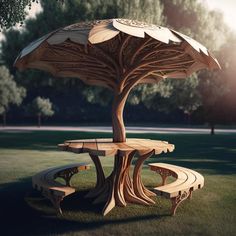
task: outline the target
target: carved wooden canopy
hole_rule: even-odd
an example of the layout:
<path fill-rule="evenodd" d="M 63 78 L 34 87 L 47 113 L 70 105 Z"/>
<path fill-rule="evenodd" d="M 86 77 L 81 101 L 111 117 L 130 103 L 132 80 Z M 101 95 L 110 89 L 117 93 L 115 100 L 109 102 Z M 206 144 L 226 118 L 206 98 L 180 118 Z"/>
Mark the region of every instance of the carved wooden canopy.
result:
<path fill-rule="evenodd" d="M 78 77 L 87 84 L 104 86 L 114 91 L 119 92 L 125 90 L 130 91 L 131 87 L 139 83 L 154 83 L 163 78 L 185 78 L 194 72 L 204 68 L 220 68 L 219 64 L 210 52 L 201 44 L 185 35 L 173 30 L 160 26 L 152 25 L 137 21 L 124 19 L 110 19 L 74 24 L 54 31 L 33 42 L 28 46 L 22 50 L 15 62 L 15 66 L 20 69 L 31 68 L 41 69 L 49 72 L 58 77 Z"/>

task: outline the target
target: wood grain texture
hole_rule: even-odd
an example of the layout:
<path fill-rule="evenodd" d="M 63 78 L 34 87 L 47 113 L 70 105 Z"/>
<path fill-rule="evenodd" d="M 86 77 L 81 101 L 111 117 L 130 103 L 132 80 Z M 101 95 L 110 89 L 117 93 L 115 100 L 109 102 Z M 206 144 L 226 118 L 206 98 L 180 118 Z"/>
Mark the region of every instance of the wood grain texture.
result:
<path fill-rule="evenodd" d="M 60 150 L 73 152 L 76 153 L 88 153 L 94 155 L 102 156 L 115 155 L 119 153 L 125 154 L 134 151 L 138 154 L 142 155 L 150 151 L 150 150 L 154 150 L 154 154 L 159 154 L 163 152 L 165 153 L 169 151 L 170 152 L 174 151 L 175 146 L 165 141 L 154 140 L 144 139 L 131 139 L 126 139 L 126 142 L 113 142 L 112 139 L 98 139 L 68 140 L 63 144 L 59 144 L 58 147 Z"/>

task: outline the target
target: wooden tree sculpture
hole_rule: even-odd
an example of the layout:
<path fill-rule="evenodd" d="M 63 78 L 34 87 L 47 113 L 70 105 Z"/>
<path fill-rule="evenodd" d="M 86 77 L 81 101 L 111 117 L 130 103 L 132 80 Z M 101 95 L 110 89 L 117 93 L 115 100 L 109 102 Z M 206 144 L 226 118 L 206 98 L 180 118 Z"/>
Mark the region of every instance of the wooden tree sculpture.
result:
<path fill-rule="evenodd" d="M 204 68 L 220 68 L 217 60 L 208 52 L 206 48 L 194 40 L 180 33 L 160 26 L 150 25 L 141 22 L 123 19 L 115 19 L 111 20 L 104 20 L 85 23 L 78 23 L 53 32 L 32 43 L 22 51 L 14 64 L 20 69 L 29 68 L 36 68 L 48 71 L 58 77 L 77 77 L 88 84 L 104 86 L 112 90 L 114 94 L 114 99 L 112 109 L 113 140 L 116 142 L 125 142 L 126 138 L 125 129 L 123 121 L 123 111 L 126 100 L 132 88 L 139 83 L 154 83 L 163 78 L 185 78 L 195 71 Z"/>
<path fill-rule="evenodd" d="M 33 68 L 45 70 L 50 72 L 57 77 L 76 77 L 91 85 L 96 85 L 103 86 L 113 91 L 114 97 L 112 110 L 113 143 L 126 143 L 126 134 L 123 119 L 123 111 L 128 96 L 132 88 L 136 85 L 142 83 L 155 83 L 164 78 L 185 78 L 194 72 L 204 68 L 220 68 L 218 62 L 206 48 L 194 40 L 178 32 L 162 27 L 131 20 L 123 19 L 110 19 L 91 22 L 74 24 L 64 28 L 54 31 L 32 43 L 22 51 L 16 60 L 15 65 L 18 69 Z M 131 202 L 143 204 L 154 203 L 149 197 L 151 194 L 143 185 L 141 181 L 139 172 L 142 164 L 146 158 L 154 153 L 150 150 L 140 157 L 134 169 L 133 183 L 130 178 L 129 173 L 129 168 L 135 152 L 129 152 L 115 156 L 115 162 L 113 171 L 109 177 L 105 179 L 98 156 L 94 155 L 90 155 L 96 166 L 98 175 L 97 192 L 104 192 L 103 196 L 108 198 L 104 211 L 105 215 L 114 205 L 125 206 L 127 202 Z"/>

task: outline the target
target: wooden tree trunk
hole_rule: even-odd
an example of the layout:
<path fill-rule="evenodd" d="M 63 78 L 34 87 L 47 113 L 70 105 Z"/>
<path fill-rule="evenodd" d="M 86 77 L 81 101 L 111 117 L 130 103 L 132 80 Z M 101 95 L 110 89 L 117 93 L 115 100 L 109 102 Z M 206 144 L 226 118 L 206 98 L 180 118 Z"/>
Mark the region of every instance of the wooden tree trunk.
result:
<path fill-rule="evenodd" d="M 190 125 L 191 125 L 191 115 L 193 115 L 189 112 L 188 114 L 187 112 L 187 124 Z"/>
<path fill-rule="evenodd" d="M 210 123 L 211 133 L 211 135 L 214 135 L 215 133 L 215 124 L 214 123 Z"/>
<path fill-rule="evenodd" d="M 123 118 L 123 112 L 126 100 L 127 100 L 128 94 L 127 92 L 127 94 L 123 94 L 115 95 L 114 98 L 112 106 L 112 119 L 113 137 L 113 142 L 126 142 L 126 133 Z"/>
<path fill-rule="evenodd" d="M 134 168 L 133 174 L 133 178 L 131 178 L 130 173 L 130 169 L 134 155 L 135 155 L 136 151 L 132 152 L 128 152 L 123 154 L 119 153 L 115 155 L 114 164 L 114 168 L 111 174 L 106 178 L 104 178 L 104 173 L 101 165 L 99 159 L 99 157 L 95 155 L 90 155 L 94 163 L 98 174 L 97 179 L 97 183 L 94 189 L 89 192 L 86 197 L 94 197 L 95 199 L 93 203 L 95 204 L 103 202 L 107 202 L 106 203 L 103 210 L 103 214 L 106 215 L 113 207 L 118 206 L 124 207 L 128 203 L 132 203 L 144 205 L 148 205 L 156 203 L 149 197 L 155 195 L 147 189 L 144 186 L 141 179 L 141 169 L 144 161 L 154 153 L 153 151 L 144 154 L 139 157 Z"/>
<path fill-rule="evenodd" d="M 38 114 L 38 128 L 42 127 L 41 126 L 41 114 Z"/>
<path fill-rule="evenodd" d="M 7 126 L 6 125 L 6 112 L 4 112 L 3 115 L 3 127 Z"/>

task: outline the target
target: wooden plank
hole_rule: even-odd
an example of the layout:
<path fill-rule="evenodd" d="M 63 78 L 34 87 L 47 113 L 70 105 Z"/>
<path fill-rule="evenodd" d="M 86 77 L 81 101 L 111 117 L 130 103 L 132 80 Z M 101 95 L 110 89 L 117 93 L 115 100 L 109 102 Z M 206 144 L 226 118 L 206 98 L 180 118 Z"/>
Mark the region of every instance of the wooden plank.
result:
<path fill-rule="evenodd" d="M 135 150 L 141 155 L 150 151 L 155 150 L 155 154 L 158 154 L 162 152 L 173 151 L 174 145 L 162 141 L 156 140 L 144 139 L 140 139 L 132 138 L 134 139 L 129 139 L 125 142 L 115 142 L 115 144 L 111 138 L 103 138 L 99 139 L 91 139 L 69 140 L 65 142 L 65 143 L 59 146 L 61 150 L 66 150 L 71 151 L 77 153 L 89 153 L 100 156 L 113 155 L 117 154 L 118 150 L 121 153 L 125 154 Z"/>
<path fill-rule="evenodd" d="M 190 172 L 195 176 L 196 180 L 193 185 L 192 187 L 194 191 L 195 190 L 201 188 L 204 186 L 204 177 L 199 173 L 191 169 L 186 168 L 182 167 L 180 167 L 180 169 L 185 170 L 189 172 Z"/>
<path fill-rule="evenodd" d="M 174 149 L 174 145 L 168 143 L 168 142 L 157 140 L 140 140 L 140 144 L 144 145 L 152 149 L 155 149 L 155 154 L 159 154 L 163 152 L 165 153 L 169 151 L 170 152 L 172 152 Z"/>
<path fill-rule="evenodd" d="M 95 140 L 98 142 L 101 143 L 113 143 L 113 139 L 111 138 L 100 138 Z"/>
<path fill-rule="evenodd" d="M 145 146 L 140 144 L 137 140 L 133 139 L 129 139 L 127 143 L 127 145 L 136 150 L 137 150 L 137 152 L 141 155 L 146 152 L 151 151 L 151 148 Z"/>
<path fill-rule="evenodd" d="M 187 171 L 182 171 L 187 175 L 187 179 L 182 183 L 178 186 L 168 186 L 165 190 L 165 195 L 171 198 L 179 195 L 185 191 L 188 193 L 190 189 L 193 185 L 196 180 L 196 177 L 192 173 Z"/>
<path fill-rule="evenodd" d="M 118 152 L 122 155 L 126 155 L 126 154 L 135 150 L 137 150 L 132 147 L 127 145 L 127 143 L 114 143 L 114 145 L 116 145 Z"/>
<path fill-rule="evenodd" d="M 136 141 L 143 143 L 144 143 L 148 145 L 152 145 L 165 146 L 169 144 L 170 143 L 158 140 L 143 139 L 141 139 Z"/>
<path fill-rule="evenodd" d="M 64 151 L 66 151 L 68 148 L 68 144 L 58 144 L 58 146 L 59 150 Z"/>
<path fill-rule="evenodd" d="M 117 150 L 117 146 L 114 143 L 110 142 L 100 142 L 100 139 L 97 143 L 97 147 L 101 156 L 114 155 L 116 154 L 118 149 Z"/>
<path fill-rule="evenodd" d="M 88 142 L 93 142 L 96 140 L 94 139 L 81 139 L 77 140 L 67 140 L 63 143 L 75 143 Z"/>
<path fill-rule="evenodd" d="M 69 143 L 68 150 L 75 153 L 82 153 L 83 151 L 83 143 Z"/>
<path fill-rule="evenodd" d="M 83 142 L 83 153 L 86 152 L 93 154 L 98 155 L 96 154 L 98 149 L 97 148 L 97 144 L 95 139 L 92 140 L 94 141 L 89 141 Z"/>
<path fill-rule="evenodd" d="M 155 150 L 155 154 L 159 154 L 163 152 L 172 151 L 174 150 L 174 146 L 172 144 L 168 144 L 168 142 L 164 142 L 159 140 L 141 139 L 131 139 L 133 140 L 128 140 L 128 145 L 130 144 L 137 149 L 140 147 L 142 148 L 138 150 L 142 151 Z M 146 147 L 146 149 L 144 148 L 143 150 L 143 147 Z"/>

